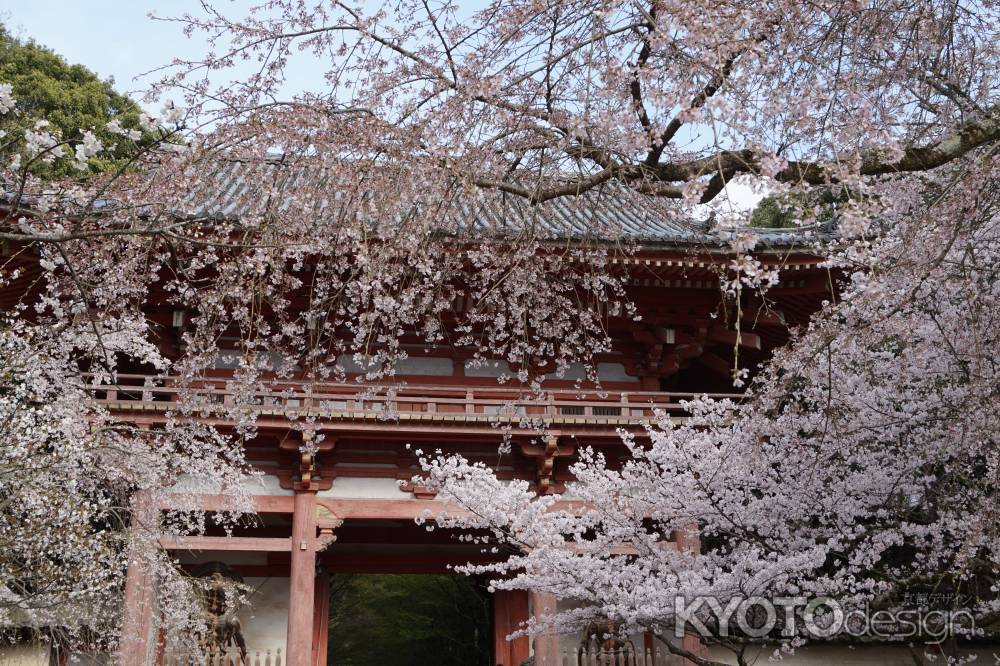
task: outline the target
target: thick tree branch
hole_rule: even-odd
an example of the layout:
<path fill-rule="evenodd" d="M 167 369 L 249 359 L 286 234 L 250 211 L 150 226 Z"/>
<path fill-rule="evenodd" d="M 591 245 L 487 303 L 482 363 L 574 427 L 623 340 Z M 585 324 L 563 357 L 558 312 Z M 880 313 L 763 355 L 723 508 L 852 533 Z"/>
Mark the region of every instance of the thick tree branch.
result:
<path fill-rule="evenodd" d="M 719 70 L 702 90 L 692 101 L 687 110 L 691 111 L 699 108 L 722 87 L 732 70 L 737 60 L 747 49 L 741 49 L 730 56 Z M 652 146 L 645 160 L 647 167 L 656 165 L 665 149 L 683 125 L 683 121 L 678 116 L 671 120 L 661 135 L 657 143 Z"/>
<path fill-rule="evenodd" d="M 711 201 L 724 189 L 725 183 L 740 174 L 760 174 L 760 161 L 766 157 L 765 153 L 746 149 L 738 151 L 721 151 L 713 155 L 683 162 L 667 163 L 651 167 L 647 165 L 611 164 L 597 173 L 554 187 L 542 189 L 530 188 L 515 184 L 483 180 L 476 181 L 480 186 L 498 189 L 527 198 L 534 204 L 561 196 L 578 195 L 613 178 L 631 185 L 642 193 L 678 199 L 682 195 L 677 184 L 695 181 L 711 174 L 711 178 L 701 198 L 702 204 Z M 960 126 L 938 141 L 905 149 L 899 159 L 890 162 L 883 151 L 873 151 L 862 155 L 856 173 L 862 176 L 872 176 L 927 171 L 944 165 L 986 144 L 1000 140 L 1000 104 L 988 114 Z M 774 176 L 777 181 L 792 184 L 821 185 L 840 182 L 843 176 L 844 162 L 823 162 L 793 161 Z"/>
<path fill-rule="evenodd" d="M 642 41 L 642 45 L 636 62 L 634 75 L 630 83 L 630 92 L 638 119 L 643 128 L 648 132 L 652 132 L 652 126 L 643 99 L 641 79 L 641 73 L 652 53 L 650 38 L 655 29 L 655 20 L 656 8 L 655 4 L 646 15 L 648 22 L 647 32 Z"/>
<path fill-rule="evenodd" d="M 684 658 L 699 666 L 725 666 L 725 663 L 701 657 L 679 645 L 674 644 L 670 641 L 665 639 L 657 633 L 654 633 L 655 638 L 663 644 L 670 653 Z"/>

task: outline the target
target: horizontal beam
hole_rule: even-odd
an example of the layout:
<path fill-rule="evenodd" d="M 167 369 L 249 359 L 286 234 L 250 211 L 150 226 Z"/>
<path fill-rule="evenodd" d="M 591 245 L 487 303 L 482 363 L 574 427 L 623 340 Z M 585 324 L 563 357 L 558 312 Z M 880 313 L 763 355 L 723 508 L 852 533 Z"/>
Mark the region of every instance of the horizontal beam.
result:
<path fill-rule="evenodd" d="M 471 415 L 477 417 L 474 423 L 460 419 L 438 422 L 414 420 L 379 421 L 376 414 L 360 419 L 329 419 L 318 413 L 316 424 L 317 429 L 340 436 L 356 436 L 373 435 L 428 436 L 459 435 L 479 438 L 492 442 L 497 440 L 497 424 L 504 423 L 518 424 L 520 419 L 502 420 L 489 415 Z M 564 435 L 620 441 L 619 429 L 626 429 L 639 439 L 649 437 L 645 426 L 654 422 L 651 416 L 636 417 L 616 416 L 605 417 L 587 416 L 566 416 L 550 417 L 538 416 L 550 426 L 557 426 Z M 158 406 L 176 407 L 175 403 L 136 403 L 136 408 L 121 409 L 112 405 L 108 407 L 117 417 L 134 425 L 157 428 L 167 424 L 167 409 Z M 289 419 L 275 414 L 278 410 L 270 409 L 275 415 L 258 415 L 256 422 L 258 430 L 288 430 Z M 682 422 L 687 418 L 680 405 L 652 404 L 669 413 L 675 422 Z M 220 428 L 234 427 L 235 422 L 231 419 L 208 417 L 199 419 L 199 423 Z M 539 436 L 546 434 L 541 430 L 518 428 L 518 435 Z M 648 407 L 648 403 L 630 403 L 636 407 Z M 623 403 L 606 403 L 606 406 L 616 407 Z"/>
<path fill-rule="evenodd" d="M 281 552 L 291 552 L 291 538 L 250 537 L 227 537 L 191 536 L 188 537 L 161 537 L 159 541 L 161 548 L 168 550 L 212 551 Z"/>
<path fill-rule="evenodd" d="M 414 519 L 423 515 L 429 510 L 433 516 L 441 512 L 446 506 L 445 502 L 434 500 L 400 499 L 346 499 L 323 497 L 317 497 L 317 503 L 341 520 L 353 519 L 368 520 L 387 520 Z M 275 513 L 292 514 L 294 507 L 294 495 L 258 495 L 253 497 L 253 509 L 259 513 Z M 203 511 L 223 511 L 232 506 L 232 501 L 223 496 L 210 494 L 194 495 L 184 494 L 183 507 L 200 506 Z M 174 508 L 165 503 L 163 509 Z"/>
<path fill-rule="evenodd" d="M 229 497 L 217 494 L 195 494 L 187 493 L 179 494 L 179 504 L 170 503 L 169 492 L 161 503 L 160 508 L 164 510 L 181 509 L 185 510 L 200 509 L 204 511 L 216 512 L 233 511 L 233 500 Z M 253 510 L 257 513 L 268 513 L 289 514 L 293 512 L 294 496 L 290 495 L 253 495 L 252 500 Z"/>
<path fill-rule="evenodd" d="M 446 510 L 451 515 L 460 515 L 465 512 L 453 505 L 437 500 L 415 499 L 340 499 L 317 497 L 317 503 L 326 508 L 334 515 L 342 520 L 410 520 L 425 516 L 432 518 Z"/>
<path fill-rule="evenodd" d="M 410 520 L 429 515 L 433 518 L 446 509 L 452 517 L 460 515 L 464 512 L 453 504 L 438 500 L 416 499 L 374 499 L 336 498 L 317 496 L 317 503 L 339 520 Z M 293 495 L 260 495 L 253 498 L 254 510 L 263 513 L 284 513 L 289 514 L 293 512 L 294 499 Z M 223 496 L 210 494 L 194 495 L 185 494 L 183 507 L 188 510 L 192 505 L 199 506 L 206 511 L 212 511 L 231 506 L 231 501 Z M 553 510 L 583 510 L 587 504 L 578 500 L 561 500 L 553 505 Z M 188 539 L 211 538 L 227 539 L 227 537 L 184 537 Z M 317 523 L 317 527 L 326 527 L 321 516 Z M 164 505 L 162 509 L 170 509 L 170 506 Z"/>
<path fill-rule="evenodd" d="M 356 573 L 428 574 L 449 573 L 457 563 L 486 564 L 499 561 L 500 556 L 474 553 L 451 554 L 443 553 L 425 554 L 414 551 L 402 553 L 336 553 L 322 554 L 320 560 L 323 566 L 333 573 Z"/>
<path fill-rule="evenodd" d="M 757 334 L 740 331 L 731 330 L 721 327 L 714 327 L 708 330 L 707 339 L 711 341 L 728 345 L 735 345 L 759 350 L 762 346 L 761 341 L 761 337 Z"/>

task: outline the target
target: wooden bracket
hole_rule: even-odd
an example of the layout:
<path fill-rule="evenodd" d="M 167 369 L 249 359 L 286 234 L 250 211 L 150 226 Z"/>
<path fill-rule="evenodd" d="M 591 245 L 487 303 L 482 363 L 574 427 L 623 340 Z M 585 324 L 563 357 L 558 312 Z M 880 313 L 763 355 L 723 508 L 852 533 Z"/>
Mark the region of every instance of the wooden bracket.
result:
<path fill-rule="evenodd" d="M 317 458 L 319 453 L 333 451 L 336 442 L 332 439 L 327 439 L 310 446 L 314 436 L 313 432 L 305 431 L 301 433 L 301 441 L 288 436 L 279 443 L 279 448 L 284 451 L 294 451 L 297 456 L 297 464 L 295 470 L 282 470 L 277 473 L 282 488 L 296 490 L 327 490 L 332 486 L 333 480 L 332 476 L 326 478 L 320 474 Z"/>
<path fill-rule="evenodd" d="M 761 337 L 757 334 L 735 330 L 730 330 L 724 327 L 716 326 L 709 329 L 707 333 L 707 339 L 712 342 L 719 343 L 731 346 L 739 346 L 758 350 L 762 348 Z"/>
<path fill-rule="evenodd" d="M 399 487 L 402 492 L 412 493 L 415 499 L 434 499 L 437 495 L 439 491 L 427 487 L 418 483 L 415 483 L 411 480 L 408 480 L 400 482 Z"/>
<path fill-rule="evenodd" d="M 558 434 L 550 434 L 546 439 L 544 445 L 524 443 L 520 445 L 521 454 L 527 457 L 535 458 L 538 469 L 537 486 L 539 495 L 553 494 L 557 490 L 554 476 L 556 458 L 563 457 L 572 457 L 575 453 L 575 445 L 558 445 Z"/>

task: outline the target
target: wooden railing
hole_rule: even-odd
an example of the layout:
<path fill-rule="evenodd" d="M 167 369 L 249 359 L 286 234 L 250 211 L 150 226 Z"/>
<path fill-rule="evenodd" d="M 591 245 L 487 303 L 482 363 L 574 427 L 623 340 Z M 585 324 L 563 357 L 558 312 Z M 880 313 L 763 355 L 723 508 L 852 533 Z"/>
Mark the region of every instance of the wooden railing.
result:
<path fill-rule="evenodd" d="M 684 662 L 681 658 L 659 650 L 640 650 L 629 647 L 610 650 L 592 647 L 580 649 L 570 652 L 564 650 L 557 663 L 548 664 L 546 659 L 536 660 L 532 666 L 675 666 Z M 231 647 L 225 650 L 216 651 L 197 657 L 187 656 L 167 655 L 160 661 L 160 666 L 283 666 L 282 650 L 250 651 L 244 656 L 236 649 Z"/>
<path fill-rule="evenodd" d="M 313 383 L 290 381 L 274 381 L 268 390 L 255 391 L 251 399 L 251 407 L 262 415 L 314 415 L 318 417 L 367 420 L 390 417 L 404 420 L 514 422 L 537 420 L 547 422 L 613 425 L 646 422 L 658 411 L 674 416 L 684 416 L 685 410 L 681 402 L 696 397 L 694 393 L 632 391 L 552 390 L 536 393 L 526 393 L 500 387 L 407 386 L 394 390 L 391 398 L 384 396 L 387 387 L 359 384 Z M 226 379 L 204 379 L 183 388 L 175 378 L 138 375 L 120 375 L 116 384 L 86 384 L 94 398 L 114 410 L 135 411 L 165 411 L 176 407 L 183 393 L 188 403 L 211 414 L 220 406 L 236 404 L 235 392 Z M 739 398 L 739 394 L 707 394 L 713 397 Z"/>
<path fill-rule="evenodd" d="M 678 666 L 683 663 L 683 659 L 658 649 L 635 649 L 630 646 L 613 650 L 603 649 L 592 646 L 588 648 L 581 648 L 572 652 L 563 652 L 557 664 L 547 664 L 544 659 L 535 662 L 532 666 Z"/>
<path fill-rule="evenodd" d="M 589 647 L 569 652 L 564 650 L 557 664 L 547 664 L 545 659 L 536 660 L 532 666 L 675 666 L 684 662 L 681 658 L 659 650 L 640 650 L 629 647 L 611 650 Z M 165 655 L 160 662 L 160 666 L 283 666 L 283 650 L 248 651 L 244 657 L 236 648 L 231 647 L 225 650 L 214 651 L 200 657 L 169 655 Z"/>

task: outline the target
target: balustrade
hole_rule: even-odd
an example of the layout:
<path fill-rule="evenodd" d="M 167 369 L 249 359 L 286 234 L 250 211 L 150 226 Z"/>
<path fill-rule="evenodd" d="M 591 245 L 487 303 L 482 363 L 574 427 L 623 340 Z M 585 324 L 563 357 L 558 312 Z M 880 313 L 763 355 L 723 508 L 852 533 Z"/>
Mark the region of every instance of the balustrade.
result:
<path fill-rule="evenodd" d="M 375 385 L 275 381 L 269 390 L 256 390 L 249 401 L 252 408 L 263 414 L 273 415 L 292 414 L 345 419 L 388 419 L 430 421 L 528 422 L 532 421 L 616 425 L 647 422 L 657 411 L 682 418 L 686 414 L 682 402 L 701 394 L 671 392 L 607 391 L 559 389 L 536 392 L 521 392 L 501 387 L 461 387 L 413 385 L 392 389 L 391 395 L 385 394 L 390 387 Z M 86 387 L 97 401 L 107 404 L 110 409 L 126 411 L 166 411 L 184 397 L 188 406 L 207 415 L 218 412 L 217 406 L 236 404 L 236 393 L 232 383 L 224 379 L 206 378 L 182 387 L 177 378 L 136 375 L 120 375 L 116 384 L 88 383 Z M 739 394 L 707 394 L 712 397 L 739 399 Z"/>

